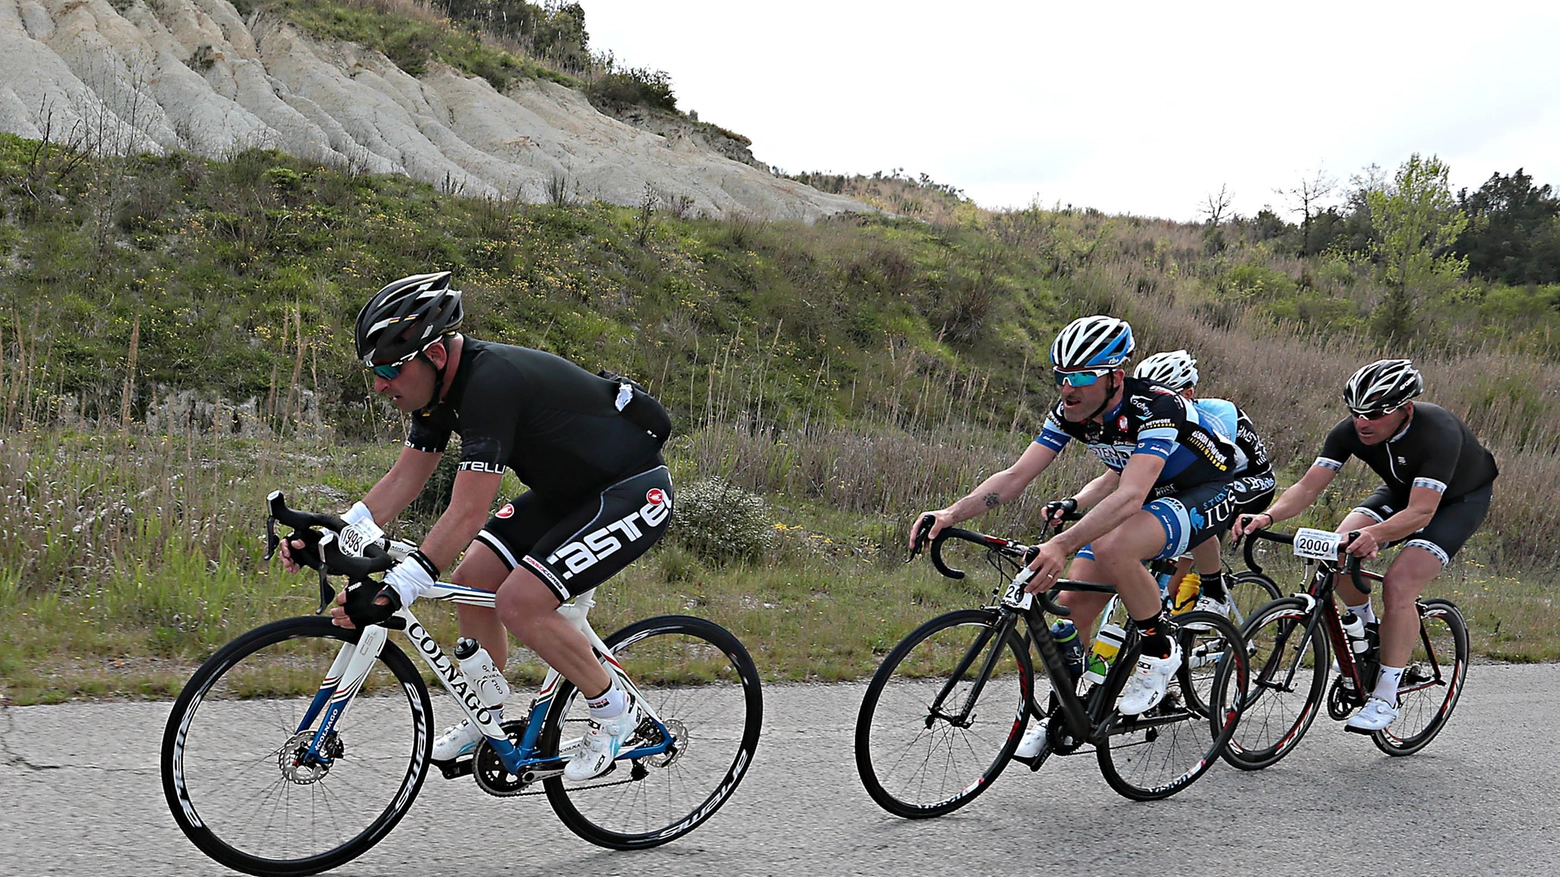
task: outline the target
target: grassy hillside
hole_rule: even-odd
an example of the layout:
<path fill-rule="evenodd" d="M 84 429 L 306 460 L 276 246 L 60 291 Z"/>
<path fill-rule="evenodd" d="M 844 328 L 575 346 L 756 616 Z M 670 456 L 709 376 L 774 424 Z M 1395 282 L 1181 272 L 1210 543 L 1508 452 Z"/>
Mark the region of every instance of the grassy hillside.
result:
<path fill-rule="evenodd" d="M 899 566 L 903 525 L 920 509 L 945 504 L 1018 455 L 1053 398 L 1045 353 L 1055 329 L 1080 313 L 1113 312 L 1134 322 L 1143 352 L 1186 346 L 1200 358 L 1205 393 L 1239 400 L 1267 436 L 1287 484 L 1308 465 L 1325 430 L 1340 416 L 1339 385 L 1358 364 L 1386 353 L 1415 356 L 1431 385 L 1426 397 L 1462 414 L 1496 452 L 1504 471 L 1491 519 L 1439 587 L 1466 606 L 1481 653 L 1533 659 L 1560 655 L 1544 591 L 1555 580 L 1557 514 L 1544 485 L 1560 482 L 1556 289 L 1461 282 L 1414 298 L 1416 333 L 1388 350 L 1373 339 L 1370 316 L 1385 294 L 1369 259 L 1339 254 L 1298 259 L 1237 224 L 1214 228 L 1074 211 L 981 212 L 944 187 L 891 177 L 850 183 L 920 218 L 845 217 L 816 225 L 682 219 L 667 213 L 597 205 L 534 205 L 456 197 L 398 177 L 355 176 L 259 151 L 215 163 L 187 155 L 104 161 L 8 136 L 0 143 L 0 623 L 14 633 L 0 656 L 0 679 L 19 701 L 113 692 L 167 693 L 199 655 L 259 620 L 312 609 L 309 585 L 260 563 L 256 542 L 264 493 L 281 486 L 309 507 L 343 508 L 389 464 L 401 426 L 350 360 L 350 322 L 360 303 L 383 282 L 409 273 L 450 268 L 467 295 L 472 335 L 542 348 L 639 377 L 673 410 L 678 432 L 668 452 L 680 484 L 716 474 L 767 499 L 775 543 L 761 565 L 721 566 L 676 540 L 636 567 L 604 608 L 602 627 L 650 612 L 697 608 L 740 631 L 775 678 L 847 678 L 869 672 L 880 649 L 939 607 L 969 604 L 970 588 Z M 1094 464 L 1072 452 L 1022 501 L 977 525 L 1027 534 L 1034 505 L 1091 477 Z M 1320 503 L 1314 522 L 1331 522 L 1370 485 L 1355 471 Z M 426 526 L 432 503 L 406 529 Z"/>

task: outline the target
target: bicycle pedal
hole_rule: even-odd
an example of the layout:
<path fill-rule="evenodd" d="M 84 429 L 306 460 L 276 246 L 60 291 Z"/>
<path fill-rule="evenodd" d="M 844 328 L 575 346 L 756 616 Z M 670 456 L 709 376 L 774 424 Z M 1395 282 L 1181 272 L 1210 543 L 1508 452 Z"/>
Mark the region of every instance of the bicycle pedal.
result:
<path fill-rule="evenodd" d="M 1368 729 L 1354 727 L 1346 724 L 1345 724 L 1344 728 L 1346 732 L 1366 736 L 1370 736 L 1376 732 Z"/>
<path fill-rule="evenodd" d="M 471 755 L 466 757 L 443 761 L 433 760 L 432 764 L 438 768 L 445 779 L 456 779 L 473 774 L 475 759 Z"/>

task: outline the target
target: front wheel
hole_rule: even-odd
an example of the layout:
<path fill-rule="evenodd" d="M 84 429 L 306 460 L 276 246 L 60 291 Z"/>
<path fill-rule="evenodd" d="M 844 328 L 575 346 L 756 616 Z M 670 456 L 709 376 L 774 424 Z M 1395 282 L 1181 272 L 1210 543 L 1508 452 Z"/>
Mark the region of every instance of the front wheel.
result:
<path fill-rule="evenodd" d="M 161 771 L 165 796 L 176 823 L 196 846 L 222 865 L 254 875 L 306 875 L 341 866 L 377 844 L 407 812 L 421 787 L 431 755 L 431 703 L 418 670 L 398 647 L 385 642 L 375 666 L 318 751 L 322 758 L 308 756 L 322 713 L 315 703 L 337 655 L 357 641 L 361 632 L 337 627 L 324 617 L 282 620 L 250 631 L 222 648 L 198 669 L 175 703 L 162 740 Z"/>
<path fill-rule="evenodd" d="M 1420 637 L 1413 650 L 1399 686 L 1399 718 L 1386 728 L 1372 734 L 1374 744 L 1389 755 L 1400 756 L 1413 754 L 1429 743 L 1441 731 L 1456 705 L 1466 680 L 1470 648 L 1465 622 L 1457 607 L 1443 598 L 1422 601 Z"/>
<path fill-rule="evenodd" d="M 1320 711 L 1329 670 L 1330 643 L 1322 630 L 1311 628 L 1313 615 L 1308 600 L 1293 596 L 1269 603 L 1249 620 L 1245 629 L 1252 669 L 1252 685 L 1242 720 L 1223 756 L 1234 767 L 1255 771 L 1269 766 L 1284 758 L 1301 740 Z"/>
<path fill-rule="evenodd" d="M 1168 685 L 1166 695 L 1159 704 L 1139 716 L 1110 715 L 1103 739 L 1097 741 L 1097 757 L 1102 775 L 1116 792 L 1133 800 L 1156 800 L 1174 795 L 1201 777 L 1216 761 L 1238 725 L 1250 680 L 1250 667 L 1240 631 L 1225 617 L 1208 611 L 1193 611 L 1174 617 L 1172 634 L 1182 648 L 1182 665 Z M 1123 672 L 1110 682 L 1109 702 L 1115 702 L 1132 673 Z"/>
<path fill-rule="evenodd" d="M 937 817 L 962 807 L 990 787 L 1008 763 L 1021 738 L 1033 690 L 1033 672 L 1029 649 L 1016 630 L 1014 616 L 992 609 L 971 609 L 952 612 L 932 619 L 913 631 L 888 654 L 870 682 L 859 711 L 855 731 L 855 760 L 862 783 L 873 800 L 890 813 L 909 818 Z"/>
<path fill-rule="evenodd" d="M 671 747 L 662 753 L 636 758 L 620 758 L 611 770 L 597 779 L 577 784 L 555 776 L 544 781 L 548 800 L 565 826 L 589 842 L 615 850 L 655 847 L 690 832 L 714 814 L 737 787 L 750 767 L 762 725 L 762 685 L 750 655 L 733 634 L 709 620 L 685 616 L 660 616 L 628 625 L 605 639 L 613 657 L 633 683 L 642 701 L 672 735 Z M 587 729 L 588 711 L 577 689 L 564 682 L 549 712 L 539 740 L 539 752 L 548 757 L 572 749 Z M 642 748 L 663 742 L 653 721 L 645 719 L 629 747 Z"/>

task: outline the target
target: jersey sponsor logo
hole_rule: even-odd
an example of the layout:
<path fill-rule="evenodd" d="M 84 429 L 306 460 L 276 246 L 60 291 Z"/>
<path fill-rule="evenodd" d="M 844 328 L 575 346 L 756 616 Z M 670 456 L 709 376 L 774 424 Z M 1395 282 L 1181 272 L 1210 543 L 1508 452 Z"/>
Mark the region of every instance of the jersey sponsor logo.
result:
<path fill-rule="evenodd" d="M 1229 455 L 1225 453 L 1211 440 L 1208 434 L 1199 431 L 1195 431 L 1186 437 L 1183 443 L 1191 447 L 1212 464 L 1221 471 L 1228 471 L 1230 464 Z"/>
<path fill-rule="evenodd" d="M 566 580 L 594 565 L 644 536 L 645 532 L 664 523 L 671 513 L 671 504 L 662 492 L 658 502 L 649 502 L 623 518 L 605 525 L 561 546 L 547 557 L 548 564 L 562 564 L 563 568 L 562 578 Z"/>
<path fill-rule="evenodd" d="M 1112 470 L 1121 471 L 1136 448 L 1136 444 L 1120 445 L 1114 445 L 1102 443 L 1089 443 L 1088 448 L 1102 462 Z"/>
<path fill-rule="evenodd" d="M 1124 415 L 1119 417 L 1116 424 L 1116 429 L 1121 432 L 1126 432 L 1129 427 L 1129 422 L 1127 417 Z"/>
<path fill-rule="evenodd" d="M 496 512 L 495 517 L 501 519 L 507 519 L 512 517 L 515 512 L 514 507 L 512 503 L 507 503 Z"/>
<path fill-rule="evenodd" d="M 665 495 L 663 490 L 659 488 L 653 488 L 646 492 L 646 502 L 652 505 L 660 505 L 665 502 Z"/>
<path fill-rule="evenodd" d="M 498 463 L 474 460 L 470 460 L 461 462 L 458 468 L 459 471 L 473 471 L 494 474 L 503 474 L 505 470 L 502 463 Z"/>

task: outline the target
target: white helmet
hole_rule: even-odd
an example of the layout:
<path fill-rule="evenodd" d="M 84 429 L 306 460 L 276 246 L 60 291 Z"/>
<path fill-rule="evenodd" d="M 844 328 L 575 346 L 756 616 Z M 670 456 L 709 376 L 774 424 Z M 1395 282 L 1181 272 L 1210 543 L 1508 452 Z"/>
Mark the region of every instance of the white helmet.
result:
<path fill-rule="evenodd" d="M 1177 391 L 1196 386 L 1199 376 L 1196 366 L 1196 360 L 1185 349 L 1157 353 L 1143 360 L 1134 370 L 1134 377 L 1155 381 Z"/>
<path fill-rule="evenodd" d="M 1051 359 L 1054 367 L 1061 371 L 1075 371 L 1087 369 L 1119 368 L 1133 351 L 1135 346 L 1130 325 L 1122 320 L 1103 315 L 1094 315 L 1073 320 L 1058 334 L 1051 348 Z"/>
<path fill-rule="evenodd" d="M 1351 412 L 1361 414 L 1366 412 L 1395 410 L 1423 392 L 1423 379 L 1408 359 L 1377 360 L 1359 370 L 1347 381 L 1343 394 L 1344 401 Z"/>

